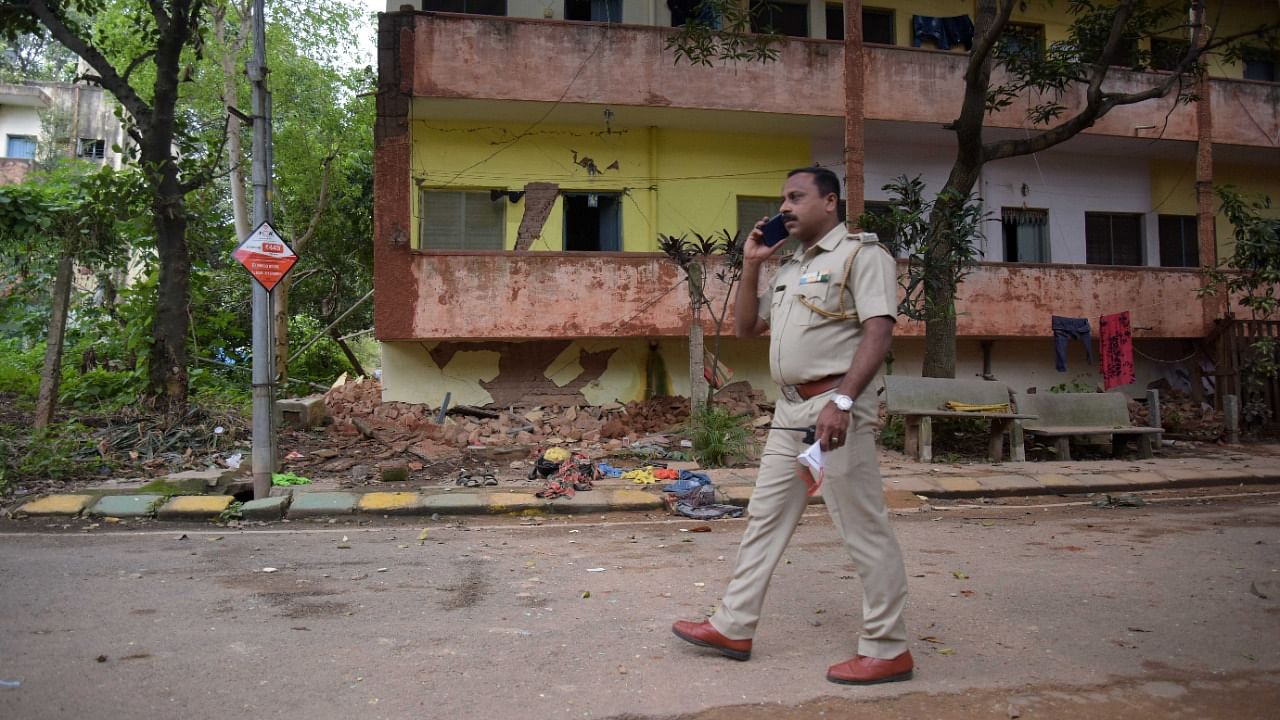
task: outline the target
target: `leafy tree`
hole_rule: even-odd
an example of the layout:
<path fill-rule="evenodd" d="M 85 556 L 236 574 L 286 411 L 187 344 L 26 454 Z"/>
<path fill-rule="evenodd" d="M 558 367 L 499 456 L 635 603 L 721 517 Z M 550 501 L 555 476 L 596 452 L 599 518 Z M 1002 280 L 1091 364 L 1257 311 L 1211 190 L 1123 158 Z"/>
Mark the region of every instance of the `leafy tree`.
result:
<path fill-rule="evenodd" d="M 141 178 L 135 172 L 117 173 L 107 166 L 93 173 L 80 173 L 81 167 L 71 167 L 21 184 L 0 186 L 0 251 L 16 260 L 13 269 L 17 281 L 46 274 L 50 267 L 56 266 L 48 325 L 48 336 L 34 423 L 38 429 L 52 422 L 58 396 L 64 335 L 69 311 L 73 266 L 77 264 L 92 269 L 112 268 L 120 264 L 133 238 L 127 224 L 131 200 L 141 195 Z"/>
<path fill-rule="evenodd" d="M 9 39 L 0 38 L 0 81 L 13 83 L 30 80 L 43 81 L 70 82 L 75 78 L 76 56 L 52 39 L 47 30 L 41 29 L 34 33 Z"/>
<path fill-rule="evenodd" d="M 116 99 L 128 114 L 127 132 L 136 149 L 150 198 L 149 207 L 158 259 L 157 299 L 148 367 L 150 400 L 163 410 L 180 413 L 186 407 L 188 391 L 188 364 L 189 298 L 191 263 L 187 239 L 186 194 L 208 182 L 213 166 L 207 162 L 210 153 L 201 153 L 191 145 L 186 120 L 180 113 L 181 81 L 192 73 L 190 60 L 199 53 L 204 39 L 200 20 L 205 0 L 155 0 L 144 3 L 137 0 L 0 0 L 0 34 L 10 41 L 46 30 L 57 42 L 83 59 L 93 73 L 85 79 L 100 85 Z M 191 157 L 195 163 L 180 163 L 179 157 Z"/>

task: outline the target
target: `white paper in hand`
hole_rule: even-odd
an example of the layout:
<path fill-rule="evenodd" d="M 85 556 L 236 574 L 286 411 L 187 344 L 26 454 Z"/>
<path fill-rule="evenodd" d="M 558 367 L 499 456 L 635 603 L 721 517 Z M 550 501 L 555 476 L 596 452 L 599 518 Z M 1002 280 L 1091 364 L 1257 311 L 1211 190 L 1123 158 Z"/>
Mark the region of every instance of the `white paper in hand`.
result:
<path fill-rule="evenodd" d="M 815 442 L 797 457 L 800 464 L 800 474 L 808 489 L 808 495 L 812 496 L 818 493 L 824 478 L 824 463 L 823 454 L 819 443 Z"/>

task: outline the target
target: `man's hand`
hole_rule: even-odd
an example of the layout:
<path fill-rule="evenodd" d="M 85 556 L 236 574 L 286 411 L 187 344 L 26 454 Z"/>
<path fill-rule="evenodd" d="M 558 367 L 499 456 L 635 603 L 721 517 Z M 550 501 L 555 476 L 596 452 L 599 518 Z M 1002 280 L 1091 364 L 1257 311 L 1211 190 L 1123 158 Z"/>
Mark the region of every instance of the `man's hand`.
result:
<path fill-rule="evenodd" d="M 847 439 L 851 419 L 849 412 L 841 411 L 832 403 L 828 402 L 821 412 L 817 420 L 815 435 L 823 452 L 828 452 L 844 445 Z"/>
<path fill-rule="evenodd" d="M 781 242 L 773 246 L 767 246 L 762 242 L 763 234 L 762 227 L 770 218 L 764 217 L 756 223 L 753 229 L 749 234 L 744 244 L 743 254 L 744 262 L 760 263 L 774 255 L 785 243 Z"/>

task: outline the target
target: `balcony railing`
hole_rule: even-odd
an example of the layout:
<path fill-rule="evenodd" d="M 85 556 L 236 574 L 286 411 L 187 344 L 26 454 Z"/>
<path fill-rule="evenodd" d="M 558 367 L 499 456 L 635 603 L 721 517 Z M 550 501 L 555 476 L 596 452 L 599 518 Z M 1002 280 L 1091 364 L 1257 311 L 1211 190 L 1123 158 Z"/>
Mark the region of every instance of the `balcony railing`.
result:
<path fill-rule="evenodd" d="M 399 57 L 413 66 L 402 68 L 408 91 L 415 97 L 659 107 L 843 117 L 843 43 L 816 39 L 789 39 L 781 48 L 777 62 L 737 62 L 711 68 L 679 63 L 665 47 L 670 28 L 467 15 L 421 14 L 413 17 L 413 33 L 382 35 L 384 44 L 398 38 L 398 53 L 383 46 L 384 63 Z M 954 120 L 962 99 L 965 54 L 904 47 L 866 46 L 864 115 L 868 119 L 940 124 Z M 1278 85 L 1218 79 L 1212 81 L 1215 142 L 1272 147 Z M 1112 110 L 1087 132 L 1125 137 L 1154 136 L 1153 123 L 1161 139 L 1195 141 L 1194 108 L 1162 99 Z M 1117 70 L 1108 81 L 1108 90 L 1129 91 L 1149 86 L 1149 76 Z M 1020 129 L 1026 124 L 1022 110 L 1013 106 L 988 118 L 989 126 Z M 1080 103 L 1079 96 L 1067 99 L 1067 105 Z"/>
<path fill-rule="evenodd" d="M 397 298 L 396 307 L 382 307 L 381 312 L 401 316 L 384 326 L 404 328 L 405 337 L 381 337 L 385 340 L 418 340 L 438 338 L 497 339 L 571 337 L 676 337 L 685 335 L 689 314 L 687 292 L 680 269 L 660 254 L 626 253 L 409 253 L 410 272 L 396 274 L 417 284 L 412 288 L 379 287 L 380 296 Z M 1200 281 L 1197 270 L 1054 265 L 1016 265 L 989 263 L 978 267 L 960 287 L 958 333 L 964 337 L 1030 337 L 1050 335 L 1050 315 L 1089 317 L 1130 310 L 1138 337 L 1186 338 L 1203 336 L 1207 328 L 1195 293 Z M 923 336 L 922 324 L 902 322 L 897 335 Z M 707 289 L 722 299 L 724 290 L 712 281 Z"/>

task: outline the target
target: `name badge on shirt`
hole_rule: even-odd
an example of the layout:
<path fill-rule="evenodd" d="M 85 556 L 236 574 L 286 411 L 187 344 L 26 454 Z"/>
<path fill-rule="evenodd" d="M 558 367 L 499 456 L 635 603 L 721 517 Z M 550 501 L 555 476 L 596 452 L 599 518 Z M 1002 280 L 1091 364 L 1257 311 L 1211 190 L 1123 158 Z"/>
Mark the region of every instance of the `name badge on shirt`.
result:
<path fill-rule="evenodd" d="M 815 272 L 807 274 L 801 276 L 798 284 L 803 285 L 829 282 L 830 278 L 830 272 Z"/>

